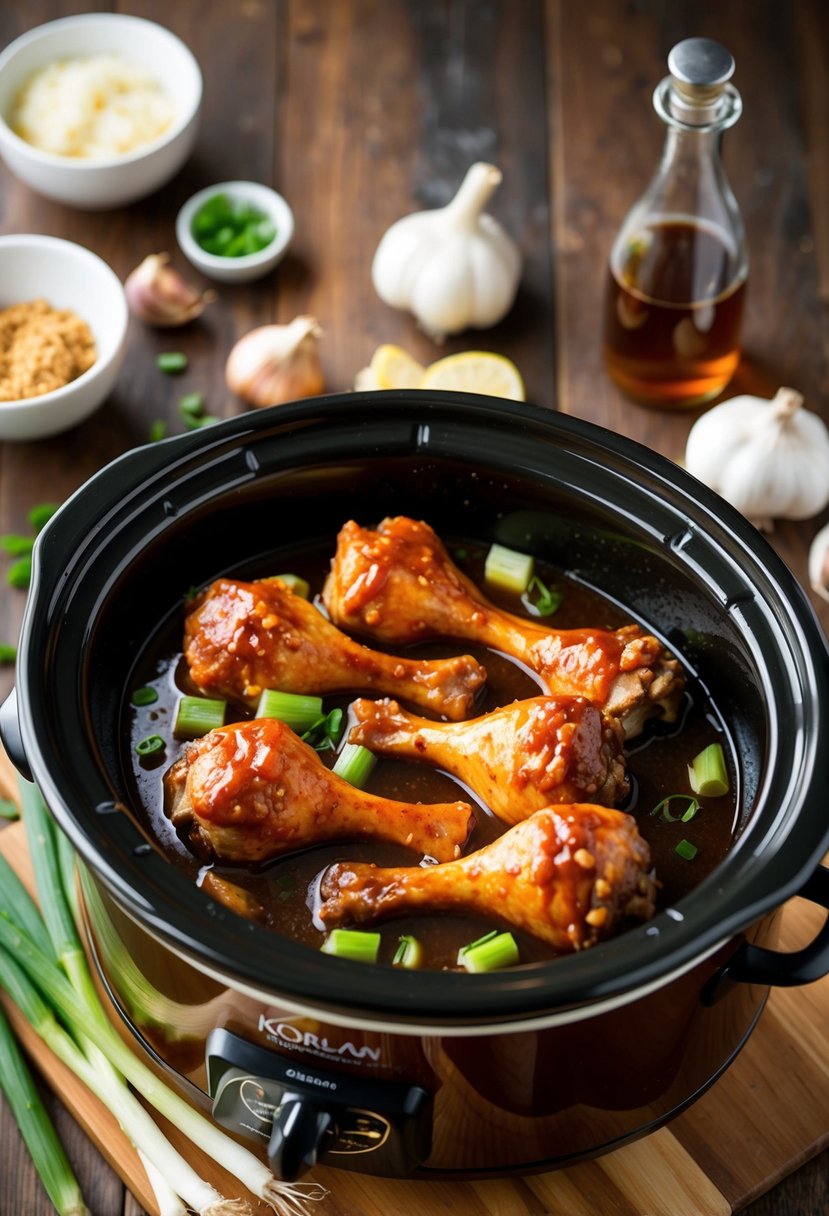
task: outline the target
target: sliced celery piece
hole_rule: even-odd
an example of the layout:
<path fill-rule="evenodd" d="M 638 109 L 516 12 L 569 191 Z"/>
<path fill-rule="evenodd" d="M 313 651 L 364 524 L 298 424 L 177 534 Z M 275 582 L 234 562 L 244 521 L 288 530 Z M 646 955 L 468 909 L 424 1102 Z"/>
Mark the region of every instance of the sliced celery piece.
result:
<path fill-rule="evenodd" d="M 716 742 L 711 744 L 696 756 L 689 767 L 689 779 L 693 792 L 704 797 L 719 797 L 729 792 L 729 780 L 723 750 L 720 743 Z"/>
<path fill-rule="evenodd" d="M 226 708 L 226 701 L 187 695 L 181 697 L 177 709 L 173 732 L 176 738 L 186 740 L 194 739 L 203 736 L 211 730 L 223 725 Z"/>
<path fill-rule="evenodd" d="M 265 690 L 260 697 L 256 712 L 256 717 L 273 718 L 280 720 L 300 735 L 315 725 L 322 715 L 322 698 L 318 696 L 285 692 L 274 690 Z"/>
<path fill-rule="evenodd" d="M 485 579 L 489 584 L 522 596 L 527 590 L 534 573 L 534 560 L 532 556 L 517 552 L 497 544 L 493 544 L 488 552 L 485 563 Z"/>
<path fill-rule="evenodd" d="M 342 748 L 333 767 L 333 773 L 357 788 L 363 788 L 375 766 L 377 758 L 371 751 L 361 745 L 346 743 Z"/>
<path fill-rule="evenodd" d="M 518 947 L 511 933 L 507 932 L 498 933 L 494 929 L 492 932 L 459 950 L 457 962 L 470 972 L 486 972 L 517 964 L 520 960 Z"/>
<path fill-rule="evenodd" d="M 376 962 L 381 939 L 379 932 L 371 932 L 336 928 L 329 933 L 321 947 L 321 951 L 339 957 L 361 962 Z"/>

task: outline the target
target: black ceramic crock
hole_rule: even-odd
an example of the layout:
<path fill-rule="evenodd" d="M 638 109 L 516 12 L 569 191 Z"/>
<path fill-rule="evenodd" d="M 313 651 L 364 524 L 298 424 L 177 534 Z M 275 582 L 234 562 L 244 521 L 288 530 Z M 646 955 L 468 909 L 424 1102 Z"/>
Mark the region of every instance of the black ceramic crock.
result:
<path fill-rule="evenodd" d="M 669 1118 L 717 1075 L 750 1032 L 768 985 L 806 983 L 829 971 L 829 926 L 805 949 L 787 956 L 770 949 L 776 909 L 797 892 L 829 908 L 829 871 L 819 865 L 829 843 L 826 791 L 829 786 L 829 654 L 821 631 L 795 579 L 761 536 L 734 510 L 671 462 L 607 430 L 533 407 L 459 394 L 393 392 L 331 396 L 257 412 L 126 454 L 91 479 L 58 512 L 38 541 L 19 654 L 16 692 L 2 709 L 2 739 L 21 769 L 31 773 L 89 869 L 108 928 L 96 943 L 114 998 L 144 1043 L 174 1072 L 215 1096 L 216 1080 L 203 1072 L 204 1042 L 217 1060 L 230 1042 L 244 1067 L 261 1075 L 268 1067 L 244 1045 L 293 1061 L 308 1069 L 366 1078 L 365 1063 L 376 1065 L 370 1083 L 414 1085 L 426 1094 L 418 1143 L 378 1163 L 364 1152 L 338 1164 L 385 1173 L 527 1169 L 597 1152 Z M 552 962 L 476 976 L 367 967 L 312 951 L 237 917 L 209 899 L 148 843 L 130 805 L 119 725 L 137 656 L 156 630 L 180 611 L 182 593 L 233 569 L 249 569 L 281 548 L 332 539 L 346 518 L 369 524 L 396 512 L 426 519 L 440 532 L 527 549 L 616 600 L 663 639 L 711 695 L 726 723 L 739 774 L 740 821 L 735 844 L 719 867 L 674 908 L 594 949 Z M 121 939 L 158 994 L 166 988 L 157 953 L 174 961 L 176 1009 L 188 1001 L 181 975 L 191 976 L 193 1006 L 214 1008 L 221 991 L 243 999 L 195 1037 L 197 1059 L 183 1064 L 157 1022 L 151 1031 L 120 984 L 111 933 Z M 588 1051 L 579 1036 L 603 1020 L 640 1075 L 638 1093 L 621 1098 L 606 1082 L 582 1093 L 573 1079 L 557 1101 L 538 1097 L 562 1052 Z M 522 1123 L 471 1150 L 444 1135 L 436 1151 L 432 1131 L 450 1117 L 449 1072 L 485 1106 L 487 1125 Z M 631 1016 L 665 993 L 681 1009 L 675 1043 L 643 1055 L 628 1042 Z M 625 1117 L 588 1120 L 577 1137 L 564 1144 L 557 1118 L 584 1104 Z M 519 1083 L 509 1058 L 532 1035 L 533 1064 Z M 285 1164 L 270 1139 L 272 1158 L 287 1177 L 315 1158 L 318 1145 Z M 705 1049 L 691 1066 L 696 1024 Z M 537 1118 L 540 1134 L 532 1137 L 521 1120 Z M 662 1079 L 641 1080 L 649 1060 Z M 491 1076 L 477 1078 L 484 1053 Z"/>

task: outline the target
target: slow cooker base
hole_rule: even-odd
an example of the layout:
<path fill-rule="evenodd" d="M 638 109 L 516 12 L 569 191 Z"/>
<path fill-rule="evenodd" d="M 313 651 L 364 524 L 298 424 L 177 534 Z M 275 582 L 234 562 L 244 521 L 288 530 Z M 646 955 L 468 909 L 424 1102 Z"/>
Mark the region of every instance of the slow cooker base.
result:
<path fill-rule="evenodd" d="M 424 1112 L 417 1131 L 425 1150 L 403 1167 L 359 1154 L 328 1158 L 322 1150 L 321 1163 L 381 1176 L 429 1180 L 498 1177 L 560 1169 L 607 1153 L 663 1127 L 703 1095 L 731 1064 L 753 1031 L 765 1003 L 767 990 L 741 984 L 710 1008 L 699 1001 L 706 982 L 723 962 L 720 952 L 671 984 L 624 1007 L 547 1030 L 458 1037 L 374 1036 L 388 1062 L 372 1075 L 351 1058 L 335 1072 L 344 1089 L 368 1082 L 379 1092 L 377 1110 L 383 1110 L 383 1088 L 422 1086 L 433 1094 L 433 1111 Z M 298 1044 L 292 1050 L 287 1032 L 312 1026 L 310 1019 L 243 997 L 191 969 L 184 959 L 156 949 L 152 959 L 193 996 L 193 1010 L 215 1010 L 215 1022 L 193 1041 L 184 1040 L 171 1012 L 167 1035 L 157 1024 L 144 1024 L 116 987 L 118 973 L 100 935 L 106 920 L 135 960 L 144 931 L 105 895 L 91 932 L 86 924 L 89 949 L 116 1020 L 120 1019 L 137 1049 L 188 1099 L 208 1113 L 213 1109 L 204 1057 L 210 1038 L 225 1031 L 253 1057 L 242 1066 L 252 1077 L 268 1078 L 287 1066 L 328 1076 L 332 1067 Z M 313 1037 L 323 1043 L 361 1042 L 358 1032 L 314 1021 Z M 754 926 L 753 940 L 770 943 L 776 938 L 777 914 L 772 914 Z M 279 1045 L 256 1031 L 264 1019 L 280 1026 L 285 1041 Z M 266 1157 L 269 1128 L 250 1145 Z M 536 1147 L 571 1145 L 568 1152 L 532 1152 Z M 153 974 L 153 991 L 163 978 Z"/>
<path fill-rule="evenodd" d="M 415 1180 L 432 1181 L 449 1181 L 482 1180 L 541 1173 L 567 1168 L 611 1153 L 627 1145 L 652 1134 L 670 1123 L 697 1102 L 725 1073 L 743 1049 L 754 1030 L 766 1004 L 768 993 L 766 993 L 748 1029 L 734 1051 L 715 1073 L 693 1093 L 662 1116 L 637 1129 L 591 1149 L 566 1156 L 490 1168 L 468 1169 L 431 1168 L 427 1166 L 419 1166 L 412 1175 Z"/>

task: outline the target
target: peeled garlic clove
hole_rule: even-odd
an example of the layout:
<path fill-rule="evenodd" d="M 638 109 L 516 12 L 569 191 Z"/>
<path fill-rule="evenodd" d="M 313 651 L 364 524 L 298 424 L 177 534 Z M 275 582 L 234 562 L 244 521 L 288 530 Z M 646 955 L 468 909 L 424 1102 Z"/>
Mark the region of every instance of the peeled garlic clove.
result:
<path fill-rule="evenodd" d="M 174 269 L 167 265 L 170 257 L 165 253 L 148 255 L 130 274 L 125 283 L 125 293 L 131 312 L 144 322 L 157 327 L 174 327 L 182 325 L 200 315 L 206 304 L 216 299 L 215 291 L 198 292 Z"/>
<path fill-rule="evenodd" d="M 299 316 L 287 325 L 266 325 L 253 330 L 239 340 L 232 349 L 226 364 L 226 381 L 230 390 L 257 408 L 315 395 L 324 391 L 325 383 L 316 345 L 323 332 L 314 317 Z"/>
<path fill-rule="evenodd" d="M 829 523 L 816 534 L 811 544 L 809 552 L 808 569 L 810 584 L 813 590 L 824 599 L 829 601 Z"/>

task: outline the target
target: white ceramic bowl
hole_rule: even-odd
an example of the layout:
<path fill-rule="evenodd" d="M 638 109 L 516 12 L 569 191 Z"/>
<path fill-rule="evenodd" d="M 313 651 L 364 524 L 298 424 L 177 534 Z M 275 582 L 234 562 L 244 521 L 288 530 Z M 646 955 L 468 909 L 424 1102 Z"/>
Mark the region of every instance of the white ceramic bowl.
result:
<path fill-rule="evenodd" d="M 293 212 L 284 198 L 271 188 L 259 183 L 246 181 L 232 181 L 217 184 L 199 191 L 186 202 L 179 212 L 176 223 L 176 236 L 182 252 L 194 266 L 211 279 L 226 282 L 243 282 L 261 277 L 273 269 L 285 254 L 293 237 L 294 227 Z M 257 253 L 236 257 L 225 257 L 212 254 L 201 248 L 192 233 L 191 227 L 193 219 L 200 207 L 211 198 L 220 193 L 226 194 L 231 198 L 250 203 L 271 218 L 277 234 L 270 244 Z"/>
<path fill-rule="evenodd" d="M 74 426 L 93 412 L 112 390 L 122 361 L 128 320 L 126 297 L 120 280 L 103 260 L 85 247 L 65 240 L 43 235 L 10 235 L 0 237 L 0 309 L 42 297 L 55 309 L 70 309 L 89 324 L 95 340 L 98 357 L 92 367 L 66 386 L 36 397 L 0 403 L 0 440 L 30 440 L 55 434 Z"/>
<path fill-rule="evenodd" d="M 202 96 L 202 76 L 195 58 L 182 41 L 162 26 L 137 17 L 108 13 L 72 16 L 44 24 L 15 39 L 0 55 L 0 154 L 12 172 L 38 193 L 61 202 L 84 209 L 103 209 L 122 205 L 147 196 L 166 182 L 178 171 L 192 150 L 196 136 Z M 135 152 L 121 156 L 87 160 L 40 151 L 15 134 L 9 123 L 17 94 L 32 73 L 60 59 L 87 57 L 103 53 L 113 53 L 151 70 L 176 108 L 177 118 L 160 138 Z"/>

